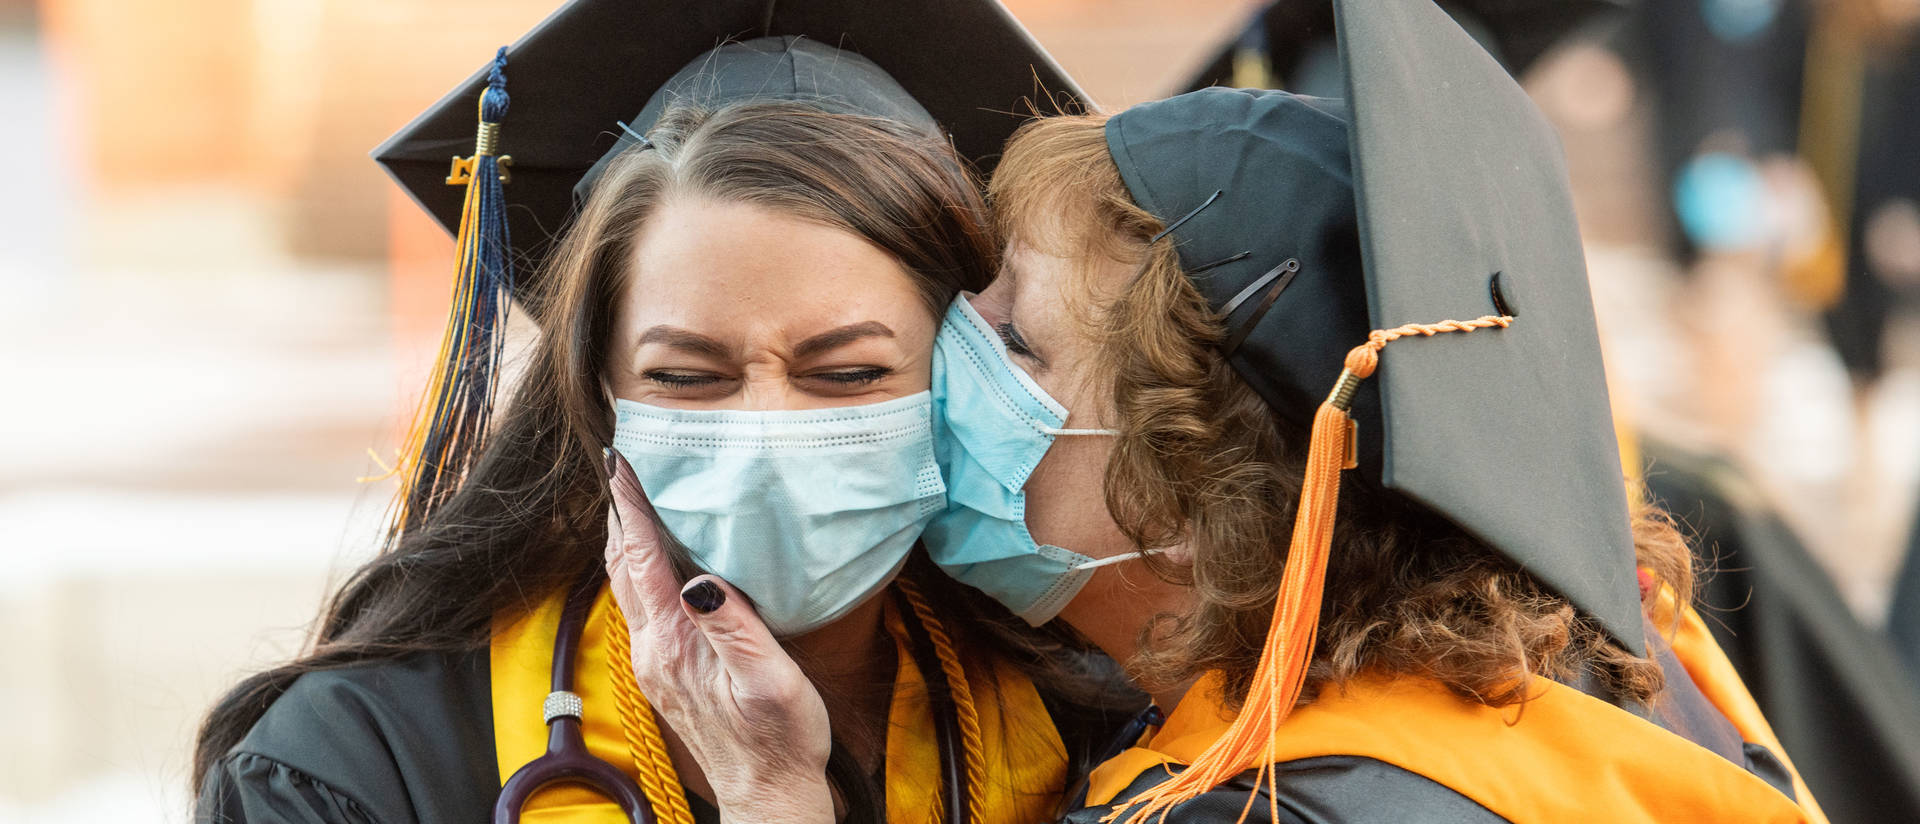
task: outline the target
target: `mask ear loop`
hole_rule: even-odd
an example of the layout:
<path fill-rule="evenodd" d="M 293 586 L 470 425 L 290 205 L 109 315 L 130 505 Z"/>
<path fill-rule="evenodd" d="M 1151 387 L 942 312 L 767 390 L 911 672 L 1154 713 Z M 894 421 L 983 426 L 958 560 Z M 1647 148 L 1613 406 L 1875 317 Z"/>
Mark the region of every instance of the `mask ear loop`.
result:
<path fill-rule="evenodd" d="M 1142 550 L 1138 552 L 1123 554 L 1079 564 L 1072 567 L 1072 571 L 1090 570 L 1134 560 L 1140 559 L 1148 555 L 1161 554 L 1165 552 L 1164 548 L 1155 547 Z"/>
<path fill-rule="evenodd" d="M 1043 427 L 1040 431 L 1048 435 L 1059 437 L 1064 436 L 1117 436 L 1121 434 L 1119 430 L 1111 429 L 1084 429 Z"/>

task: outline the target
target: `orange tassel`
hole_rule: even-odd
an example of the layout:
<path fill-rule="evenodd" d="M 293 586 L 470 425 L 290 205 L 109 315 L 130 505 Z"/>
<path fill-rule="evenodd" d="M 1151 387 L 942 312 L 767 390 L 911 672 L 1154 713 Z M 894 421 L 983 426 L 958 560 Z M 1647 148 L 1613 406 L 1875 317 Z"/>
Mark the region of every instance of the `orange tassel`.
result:
<path fill-rule="evenodd" d="M 1415 324 L 1371 332 L 1368 342 L 1349 351 L 1337 385 L 1316 412 L 1299 505 L 1273 618 L 1242 709 L 1229 728 L 1180 774 L 1135 796 L 1102 820 L 1110 822 L 1132 807 L 1123 824 L 1140 824 L 1156 814 L 1163 817 L 1173 806 L 1195 798 L 1248 769 L 1256 769 L 1255 788 L 1267 785 L 1272 820 L 1278 820 L 1276 771 L 1265 752 L 1298 701 L 1314 651 L 1337 508 L 1341 471 L 1357 466 L 1356 426 L 1348 414 L 1353 396 L 1361 381 L 1373 374 L 1385 344 L 1411 334 L 1429 335 L 1510 325 L 1511 316 L 1486 316 L 1473 321 Z M 1253 793 L 1239 821 L 1250 813 Z"/>

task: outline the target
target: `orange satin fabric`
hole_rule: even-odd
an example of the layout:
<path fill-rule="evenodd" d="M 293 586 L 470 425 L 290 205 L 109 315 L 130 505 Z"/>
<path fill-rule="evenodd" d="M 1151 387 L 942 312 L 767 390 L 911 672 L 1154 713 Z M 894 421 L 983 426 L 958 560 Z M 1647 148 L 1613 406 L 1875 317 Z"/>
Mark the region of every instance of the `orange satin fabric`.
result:
<path fill-rule="evenodd" d="M 1596 816 L 1612 822 L 1763 822 L 1826 824 L 1817 804 L 1795 774 L 1799 805 L 1741 767 L 1658 726 L 1572 688 L 1545 680 L 1523 707 L 1495 708 L 1460 699 L 1435 682 L 1411 678 L 1360 680 L 1293 711 L 1265 755 L 1273 764 L 1334 754 L 1372 758 L 1430 778 L 1517 824 L 1591 820 Z M 1094 771 L 1088 803 L 1109 804 L 1140 775 L 1164 764 L 1186 764 L 1232 721 L 1218 699 L 1218 680 L 1212 676 L 1195 685 L 1159 731 Z M 1749 741 L 1765 745 L 1784 760 L 1786 756 L 1724 656 L 1689 609 L 1674 649 L 1703 692 Z"/>

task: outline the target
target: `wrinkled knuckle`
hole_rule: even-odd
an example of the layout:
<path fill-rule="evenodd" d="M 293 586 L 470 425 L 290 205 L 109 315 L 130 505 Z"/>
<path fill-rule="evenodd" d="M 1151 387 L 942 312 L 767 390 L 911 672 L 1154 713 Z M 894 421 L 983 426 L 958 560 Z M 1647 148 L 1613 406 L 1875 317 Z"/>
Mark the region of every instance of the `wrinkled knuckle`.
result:
<path fill-rule="evenodd" d="M 784 717 L 797 715 L 804 708 L 807 698 L 806 691 L 796 684 L 780 679 L 774 679 L 756 685 L 741 696 L 740 701 L 743 707 L 759 713 Z"/>
<path fill-rule="evenodd" d="M 724 625 L 709 628 L 706 633 L 715 646 L 724 645 L 742 654 L 760 654 L 755 637 L 746 632 L 745 628 L 737 625 Z"/>
<path fill-rule="evenodd" d="M 650 669 L 636 670 L 636 683 L 641 692 L 651 698 L 667 691 L 669 684 L 659 677 L 657 673 Z"/>

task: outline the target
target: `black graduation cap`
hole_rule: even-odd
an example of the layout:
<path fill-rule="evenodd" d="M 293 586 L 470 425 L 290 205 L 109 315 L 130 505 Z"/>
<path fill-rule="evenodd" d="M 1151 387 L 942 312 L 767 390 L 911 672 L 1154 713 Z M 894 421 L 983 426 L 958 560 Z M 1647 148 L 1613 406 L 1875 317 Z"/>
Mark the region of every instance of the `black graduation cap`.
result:
<path fill-rule="evenodd" d="M 997 0 L 571 0 L 507 49 L 506 56 L 513 106 L 501 126 L 499 151 L 512 158 L 505 195 L 510 233 L 522 277 L 535 272 L 546 246 L 562 230 L 573 210 L 575 184 L 624 136 L 620 124 L 644 132 L 635 115 L 674 78 L 722 43 L 785 36 L 806 38 L 827 49 L 805 47 L 789 67 L 814 70 L 813 90 L 852 94 L 878 76 L 889 76 L 950 134 L 959 153 L 988 172 L 1006 138 L 1018 127 L 1024 99 L 1050 94 L 1084 102 L 1081 91 Z M 450 232 L 458 227 L 462 204 L 462 190 L 446 183 L 450 158 L 473 153 L 475 102 L 488 79 L 485 69 L 472 76 L 372 152 L 375 159 Z M 705 63 L 718 71 L 745 72 L 729 59 Z M 833 50 L 844 50 L 848 59 L 836 65 Z M 776 97 L 782 89 L 770 84 L 765 93 Z"/>
<path fill-rule="evenodd" d="M 1269 90 L 1204 89 L 1127 110 L 1107 121 L 1107 146 L 1134 200 L 1165 223 L 1198 289 L 1226 319 L 1225 351 L 1232 366 L 1280 415 L 1312 420 L 1312 444 L 1275 614 L 1242 709 L 1230 727 L 1186 771 L 1131 800 L 1138 822 L 1258 764 L 1267 742 L 1300 695 L 1316 631 L 1342 470 L 1361 463 L 1387 487 L 1438 512 L 1515 560 L 1596 620 L 1622 645 L 1642 655 L 1645 645 L 1627 504 L 1583 258 L 1559 143 L 1553 130 L 1506 71 L 1438 7 L 1425 0 L 1334 0 L 1338 45 L 1348 85 L 1346 106 Z"/>
<path fill-rule="evenodd" d="M 1511 325 L 1395 343 L 1378 356 L 1379 372 L 1354 398 L 1361 463 L 1385 485 L 1440 512 L 1515 560 L 1600 622 L 1628 649 L 1643 649 L 1642 623 L 1625 493 L 1585 269 L 1558 138 L 1508 73 L 1438 8 L 1424 0 L 1337 0 L 1340 49 L 1350 85 L 1345 104 L 1265 90 L 1206 89 L 1129 109 L 1108 121 L 1108 146 L 1135 201 L 1169 225 L 1183 264 L 1214 308 L 1227 317 L 1229 361 L 1278 414 L 1306 424 L 1337 381 L 1350 348 L 1368 341 L 1370 329 L 1511 315 Z"/>
<path fill-rule="evenodd" d="M 388 540 L 419 525 L 457 488 L 487 435 L 508 305 L 569 221 L 599 161 L 638 141 L 672 97 L 712 106 L 747 99 L 810 99 L 826 108 L 902 120 L 936 134 L 944 127 L 960 154 L 986 169 L 1016 127 L 1022 100 L 1043 93 L 1085 101 L 1077 88 L 996 0 L 572 0 L 375 150 L 373 156 L 415 200 L 455 236 L 458 260 L 452 310 L 439 358 L 393 472 L 404 479 Z"/>
<path fill-rule="evenodd" d="M 1329 0 L 1273 0 L 1215 54 L 1187 83 L 1188 90 L 1244 82 L 1234 79 L 1237 60 L 1252 56 L 1263 60 L 1285 89 L 1309 93 L 1325 93 L 1320 89 L 1300 86 L 1304 75 L 1318 75 L 1314 61 L 1333 50 L 1333 8 Z M 1514 76 L 1522 73 L 1569 32 L 1594 19 L 1623 10 L 1630 0 L 1440 0 L 1440 6 L 1483 44 Z"/>

